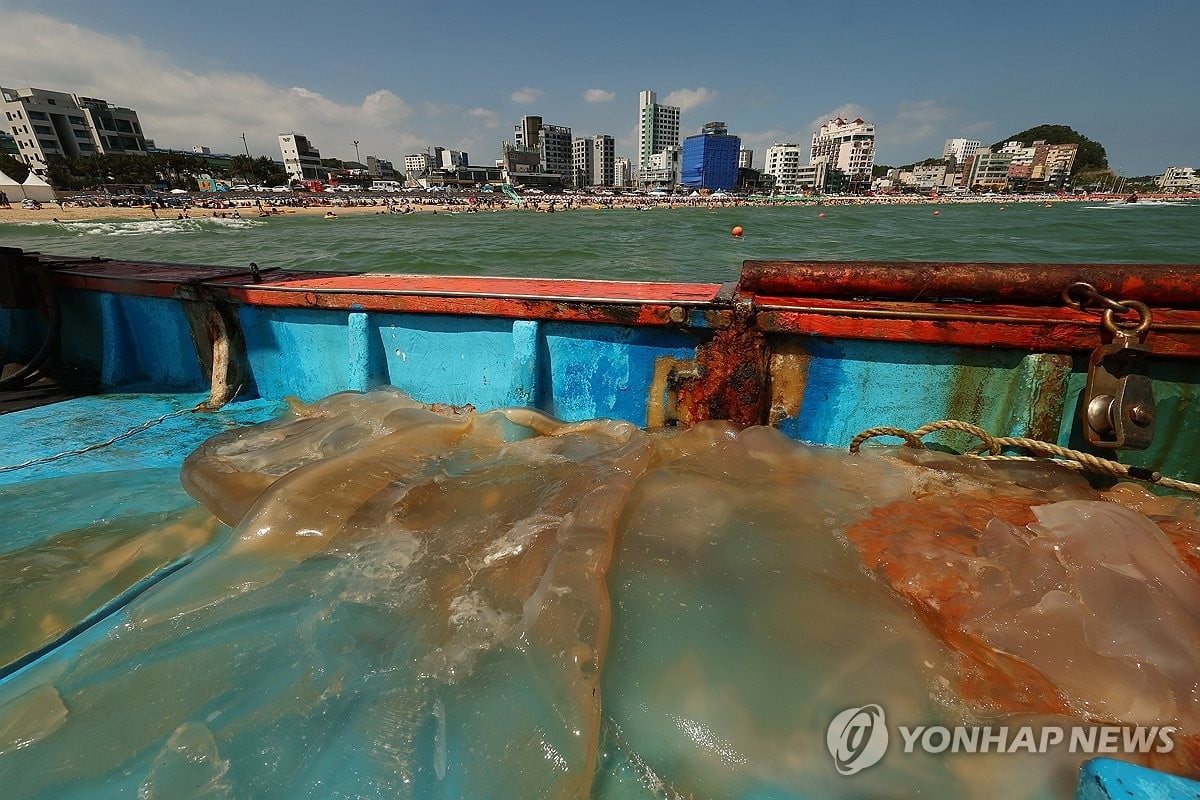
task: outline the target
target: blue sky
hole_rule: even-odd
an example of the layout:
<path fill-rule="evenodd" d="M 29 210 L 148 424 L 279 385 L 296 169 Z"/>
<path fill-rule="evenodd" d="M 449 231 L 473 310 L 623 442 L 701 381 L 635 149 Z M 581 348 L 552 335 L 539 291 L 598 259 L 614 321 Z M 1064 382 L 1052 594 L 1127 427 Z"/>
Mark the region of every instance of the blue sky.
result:
<path fill-rule="evenodd" d="M 851 1 L 836 3 L 604 2 L 306 2 L 0 0 L 0 26 L 28 50 L 6 47 L 0 55 L 0 83 L 91 93 L 136 109 L 159 146 L 239 151 L 244 130 L 253 153 L 279 156 L 275 134 L 292 129 L 308 134 L 325 155 L 352 159 L 357 138 L 362 152 L 394 159 L 435 144 L 469 150 L 473 163 L 491 163 L 522 113 L 538 114 L 581 135 L 609 133 L 618 139 L 618 155 L 633 155 L 638 91 L 650 88 L 682 105 L 684 133 L 696 132 L 706 120 L 723 120 L 761 157 L 772 140 L 807 143 L 816 124 L 834 114 L 861 116 L 877 124 L 877 162 L 897 165 L 940 154 L 944 139 L 963 135 L 989 142 L 1036 124 L 1065 123 L 1107 146 L 1111 165 L 1125 174 L 1149 174 L 1177 164 L 1200 166 L 1200 107 L 1194 82 L 1200 74 L 1200 1 L 1130 2 L 1060 0 L 982 4 Z"/>

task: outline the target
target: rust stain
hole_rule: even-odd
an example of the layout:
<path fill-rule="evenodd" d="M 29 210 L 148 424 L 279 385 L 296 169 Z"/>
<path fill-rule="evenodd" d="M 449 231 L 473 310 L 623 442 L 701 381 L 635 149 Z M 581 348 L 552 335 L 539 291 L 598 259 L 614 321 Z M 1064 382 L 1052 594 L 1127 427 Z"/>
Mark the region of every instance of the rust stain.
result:
<path fill-rule="evenodd" d="M 744 426 L 761 424 L 765 421 L 769 351 L 764 334 L 743 321 L 740 325 L 717 331 L 711 339 L 697 348 L 694 375 L 680 377 L 676 384 L 675 391 L 678 421 L 686 426 L 713 419 L 725 419 Z"/>
<path fill-rule="evenodd" d="M 1025 359 L 1031 368 L 1027 375 L 1030 410 L 1028 429 L 1024 435 L 1038 440 L 1053 442 L 1057 441 L 1065 410 L 1066 395 L 1072 367 L 1072 357 L 1060 354 L 1035 354 Z"/>
<path fill-rule="evenodd" d="M 768 417 L 768 425 L 776 426 L 785 419 L 798 417 L 803 404 L 811 360 L 811 356 L 799 340 L 785 339 L 773 344 L 769 365 L 770 397 Z"/>

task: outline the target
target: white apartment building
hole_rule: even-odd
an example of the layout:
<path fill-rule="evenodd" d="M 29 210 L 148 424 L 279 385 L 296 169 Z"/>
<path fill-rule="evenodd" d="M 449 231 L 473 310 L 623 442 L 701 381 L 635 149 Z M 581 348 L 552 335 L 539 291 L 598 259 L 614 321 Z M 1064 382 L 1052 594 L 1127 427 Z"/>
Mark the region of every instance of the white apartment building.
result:
<path fill-rule="evenodd" d="M 35 88 L 13 89 L 0 87 L 0 110 L 5 128 L 12 133 L 18 147 L 18 155 L 40 177 L 45 177 L 47 155 L 88 156 L 100 154 L 144 154 L 155 144 L 144 136 L 137 114 L 133 109 L 112 105 L 106 100 Z"/>
<path fill-rule="evenodd" d="M 810 162 L 802 154 L 802 145 L 790 143 L 774 143 L 766 152 L 763 173 L 775 176 L 775 191 L 782 194 L 792 194 L 813 188 L 822 189 L 825 184 L 828 167 L 828 157 L 822 156 Z"/>
<path fill-rule="evenodd" d="M 614 175 L 613 186 L 618 187 L 629 187 L 632 183 L 632 177 L 631 164 L 628 158 L 618 157 L 614 159 Z"/>
<path fill-rule="evenodd" d="M 800 190 L 799 178 L 801 167 L 809 163 L 807 154 L 802 155 L 800 144 L 776 142 L 766 150 L 763 173 L 771 175 L 775 178 L 775 187 L 777 191 L 786 194 L 792 194 Z"/>
<path fill-rule="evenodd" d="M 1163 175 L 1159 178 L 1157 185 L 1162 190 L 1172 192 L 1200 191 L 1200 178 L 1193 167 L 1187 166 L 1173 166 L 1167 168 Z"/>
<path fill-rule="evenodd" d="M 824 123 L 813 136 L 809 162 L 814 163 L 820 158 L 828 158 L 828 168 L 842 171 L 852 182 L 858 176 L 864 176 L 869 184 L 874 165 L 875 147 L 875 125 L 859 118 L 852 121 L 837 118 Z"/>
<path fill-rule="evenodd" d="M 639 93 L 639 115 L 638 120 L 639 142 L 639 155 L 638 164 L 641 169 L 649 168 L 651 159 L 654 155 L 666 152 L 673 148 L 678 148 L 680 144 L 679 126 L 680 120 L 680 108 L 672 106 L 658 105 L 655 91 L 646 90 Z"/>
<path fill-rule="evenodd" d="M 285 168 L 291 180 L 313 180 L 323 177 L 324 171 L 320 163 L 320 154 L 318 149 L 313 146 L 306 136 L 293 132 L 278 135 L 278 138 Z"/>
<path fill-rule="evenodd" d="M 739 169 L 752 169 L 754 153 L 753 149 L 743 148 L 739 150 L 738 165 Z"/>
<path fill-rule="evenodd" d="M 946 140 L 943 152 L 943 158 L 954 158 L 957 165 L 963 164 L 967 158 L 976 154 L 982 146 L 982 142 L 977 140 L 970 140 L 963 138 L 954 138 Z"/>

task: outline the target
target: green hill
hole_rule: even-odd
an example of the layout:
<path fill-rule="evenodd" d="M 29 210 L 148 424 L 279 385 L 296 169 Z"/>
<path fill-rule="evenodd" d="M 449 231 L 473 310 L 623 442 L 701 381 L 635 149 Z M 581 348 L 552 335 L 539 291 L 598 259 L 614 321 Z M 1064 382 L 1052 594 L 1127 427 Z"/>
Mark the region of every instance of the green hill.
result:
<path fill-rule="evenodd" d="M 994 151 L 1009 141 L 1020 141 L 1028 145 L 1034 141 L 1043 140 L 1048 144 L 1062 144 L 1075 143 L 1079 146 L 1072 170 L 1072 175 L 1082 171 L 1087 171 L 1108 169 L 1107 155 L 1103 145 L 1086 137 L 1069 126 L 1043 124 L 1004 138 L 991 146 Z"/>

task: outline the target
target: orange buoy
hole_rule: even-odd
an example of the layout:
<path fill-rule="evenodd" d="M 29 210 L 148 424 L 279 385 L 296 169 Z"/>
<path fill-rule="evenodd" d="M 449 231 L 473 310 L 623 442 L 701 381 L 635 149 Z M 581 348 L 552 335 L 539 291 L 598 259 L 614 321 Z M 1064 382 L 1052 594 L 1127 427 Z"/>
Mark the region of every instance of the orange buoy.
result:
<path fill-rule="evenodd" d="M 825 218 L 826 216 L 825 212 L 821 212 L 818 214 L 818 218 Z"/>
<path fill-rule="evenodd" d="M 735 237 L 741 237 L 744 232 L 742 226 L 734 226 L 731 231 L 732 235 Z"/>
<path fill-rule="evenodd" d="M 935 210 L 931 213 L 933 213 L 933 216 L 939 216 L 941 211 Z"/>

